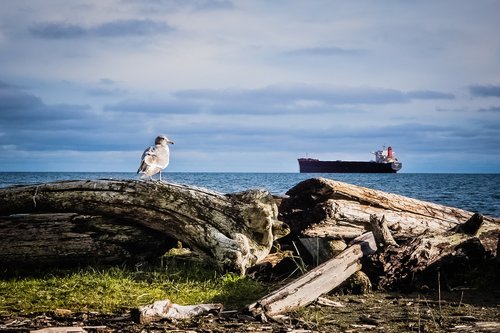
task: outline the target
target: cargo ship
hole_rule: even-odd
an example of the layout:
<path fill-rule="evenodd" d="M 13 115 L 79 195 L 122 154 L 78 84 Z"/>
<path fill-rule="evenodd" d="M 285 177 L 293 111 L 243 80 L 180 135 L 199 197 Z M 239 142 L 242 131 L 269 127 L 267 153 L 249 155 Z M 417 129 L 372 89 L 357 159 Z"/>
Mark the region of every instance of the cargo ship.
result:
<path fill-rule="evenodd" d="M 375 161 L 343 161 L 339 160 L 335 161 L 323 161 L 311 158 L 298 158 L 300 173 L 395 173 L 402 168 L 402 163 L 398 161 L 390 145 L 387 149 L 383 148 L 373 153 L 375 156 Z"/>

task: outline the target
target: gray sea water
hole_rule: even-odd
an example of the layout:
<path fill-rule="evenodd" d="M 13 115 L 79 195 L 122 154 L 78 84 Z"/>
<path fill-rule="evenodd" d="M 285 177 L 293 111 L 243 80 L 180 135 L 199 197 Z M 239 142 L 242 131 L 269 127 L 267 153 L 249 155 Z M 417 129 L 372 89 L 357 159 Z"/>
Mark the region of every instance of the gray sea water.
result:
<path fill-rule="evenodd" d="M 237 192 L 249 189 L 260 188 L 266 189 L 272 193 L 281 195 L 298 183 L 306 179 L 314 177 L 323 177 L 393 193 L 399 194 L 418 199 L 437 203 L 497 217 L 500 217 L 500 174 L 413 174 L 409 173 L 389 174 L 312 174 L 290 173 L 171 173 L 167 172 L 162 175 L 166 181 L 203 187 L 223 193 Z M 103 179 L 137 179 L 137 175 L 133 173 L 128 173 L 32 172 L 0 172 L 0 187 L 33 184 L 62 180 Z"/>

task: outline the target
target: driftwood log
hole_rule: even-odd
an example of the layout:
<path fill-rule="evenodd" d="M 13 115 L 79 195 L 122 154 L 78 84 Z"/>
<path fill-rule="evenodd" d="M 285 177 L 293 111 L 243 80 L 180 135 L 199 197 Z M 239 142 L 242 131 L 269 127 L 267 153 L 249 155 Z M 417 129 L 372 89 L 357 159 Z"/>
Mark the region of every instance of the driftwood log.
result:
<path fill-rule="evenodd" d="M 407 197 L 324 178 L 312 178 L 299 183 L 287 192 L 288 197 L 283 200 L 280 207 L 281 218 L 290 226 L 293 234 L 297 234 L 303 237 L 321 237 L 347 239 L 352 239 L 371 229 L 370 215 L 383 216 L 392 235 L 396 239 L 409 239 L 425 232 L 444 232 L 462 223 L 472 217 L 472 212 Z M 491 223 L 493 219 L 485 216 L 485 224 Z"/>
<path fill-rule="evenodd" d="M 379 249 L 383 248 L 387 246 L 393 246 L 397 247 L 398 245 L 394 239 L 389 229 L 385 220 L 385 215 L 380 218 L 375 215 L 370 215 L 370 223 L 371 227 L 377 246 Z"/>
<path fill-rule="evenodd" d="M 301 182 L 287 192 L 288 198 L 283 199 L 280 208 L 280 218 L 290 226 L 292 231 L 288 241 L 299 239 L 313 258 L 313 265 L 323 260 L 321 251 L 325 252 L 327 242 L 336 239 L 348 240 L 368 231 L 373 231 L 376 244 L 380 252 L 365 262 L 367 271 L 378 286 L 384 288 L 406 287 L 417 281 L 419 277 L 435 274 L 439 271 L 450 271 L 449 268 L 458 267 L 471 269 L 498 255 L 499 249 L 500 224 L 498 219 L 455 208 L 428 202 L 323 178 L 316 178 Z M 310 284 L 302 280 L 303 285 Z"/>
<path fill-rule="evenodd" d="M 30 268 L 53 266 L 61 266 L 123 263 L 135 263 L 140 262 L 163 255 L 165 251 L 174 246 L 177 242 L 160 232 L 132 223 L 129 221 L 112 217 L 83 215 L 72 213 L 52 213 L 48 214 L 19 214 L 7 216 L 0 216 L 0 262 L 3 267 Z"/>
<path fill-rule="evenodd" d="M 210 313 L 218 313 L 223 309 L 223 305 L 219 303 L 188 305 L 181 305 L 174 303 L 167 299 L 166 300 L 156 301 L 154 303 L 136 308 L 131 311 L 131 317 L 138 323 L 143 324 L 147 324 L 165 319 L 185 319 Z"/>
<path fill-rule="evenodd" d="M 156 256 L 173 239 L 178 240 L 222 270 L 229 270 L 241 273 L 268 254 L 275 239 L 287 233 L 287 227 L 277 220 L 277 207 L 273 198 L 266 190 L 254 190 L 225 195 L 204 189 L 162 182 L 147 182 L 131 180 L 87 180 L 83 181 L 62 181 L 37 185 L 12 187 L 0 189 L 0 256 L 0 264 L 16 262 L 19 267 L 25 262 L 42 261 L 52 262 L 56 261 L 77 262 L 83 257 L 93 256 L 96 260 L 106 262 L 121 258 Z M 137 237 L 137 242 L 127 243 L 127 237 Z M 129 246 L 116 245 L 117 239 Z M 13 242 L 16 232 L 20 236 Z M 23 238 L 21 234 L 32 235 Z M 129 253 L 123 253 L 126 246 Z M 152 243 L 146 246 L 143 242 Z"/>
<path fill-rule="evenodd" d="M 384 289 L 391 289 L 402 286 L 406 288 L 430 282 L 436 283 L 439 272 L 443 272 L 443 280 L 437 283 L 447 283 L 449 288 L 451 287 L 447 279 L 457 274 L 463 275 L 477 267 L 494 258 L 498 249 L 498 240 L 500 236 L 500 223 L 489 223 L 483 226 L 483 216 L 475 213 L 470 219 L 454 228 L 443 233 L 427 233 L 420 235 L 400 246 L 389 243 L 371 259 L 381 268 L 380 279 L 378 286 Z"/>
<path fill-rule="evenodd" d="M 355 239 L 352 244 L 334 258 L 327 261 L 306 273 L 300 277 L 279 289 L 265 296 L 247 308 L 254 316 L 263 315 L 273 316 L 311 303 L 324 293 L 328 292 L 338 286 L 353 274 L 361 269 L 361 257 L 375 253 L 377 249 L 373 235 L 370 231 Z"/>
<path fill-rule="evenodd" d="M 89 181 L 66 181 L 0 189 L 0 262 L 2 266 L 42 265 L 97 262 L 112 263 L 143 260 L 159 256 L 178 240 L 222 270 L 236 271 L 242 274 L 269 254 L 274 241 L 288 232 L 287 226 L 277 220 L 278 210 L 274 198 L 265 190 L 255 190 L 225 195 L 204 189 L 168 183 L 127 180 L 93 180 Z M 322 178 L 303 181 L 287 192 L 288 197 L 280 199 L 280 220 L 291 226 L 292 234 L 280 244 L 287 245 L 285 241 L 297 240 L 317 256 L 313 263 L 318 264 L 334 255 L 334 266 L 345 267 L 344 278 L 359 268 L 358 253 L 351 256 L 352 246 L 337 255 L 345 246 L 335 250 L 329 242 L 333 240 L 349 240 L 373 230 L 375 240 L 381 251 L 376 259 L 382 266 L 381 285 L 391 287 L 429 269 L 439 269 L 443 264 L 474 257 L 479 252 L 482 259 L 498 255 L 500 225 L 498 220 L 463 210 L 436 204 Z M 309 278 L 329 288 L 338 283 L 328 282 L 316 278 L 317 271 L 304 277 L 294 288 L 308 290 Z M 274 295 L 259 304 L 270 309 L 278 304 Z M 337 268 L 318 267 L 327 278 L 331 278 L 330 269 L 338 274 Z"/>

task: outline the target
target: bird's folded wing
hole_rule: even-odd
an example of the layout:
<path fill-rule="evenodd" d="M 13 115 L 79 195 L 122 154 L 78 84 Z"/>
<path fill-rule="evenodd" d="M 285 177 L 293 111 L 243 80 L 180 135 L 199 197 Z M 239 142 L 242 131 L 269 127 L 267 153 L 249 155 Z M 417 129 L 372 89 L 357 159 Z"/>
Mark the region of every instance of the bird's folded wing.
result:
<path fill-rule="evenodd" d="M 150 166 L 156 166 L 158 163 L 158 157 L 155 155 L 147 155 L 144 159 L 144 163 Z"/>
<path fill-rule="evenodd" d="M 146 156 L 151 155 L 156 155 L 157 153 L 157 151 L 156 147 L 152 146 L 148 148 L 143 152 L 142 158 L 143 160 Z"/>
<path fill-rule="evenodd" d="M 153 162 L 151 159 L 151 157 L 156 156 L 156 148 L 153 146 L 148 148 L 143 152 L 141 159 L 141 163 L 139 168 L 138 169 L 137 173 L 142 172 L 143 172 L 146 170 L 147 166 L 153 164 Z"/>

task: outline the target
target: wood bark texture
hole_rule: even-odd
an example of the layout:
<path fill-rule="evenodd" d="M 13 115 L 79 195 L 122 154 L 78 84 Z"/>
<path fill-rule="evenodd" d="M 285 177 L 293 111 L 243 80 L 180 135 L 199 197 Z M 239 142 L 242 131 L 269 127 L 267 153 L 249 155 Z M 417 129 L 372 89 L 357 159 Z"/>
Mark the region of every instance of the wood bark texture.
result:
<path fill-rule="evenodd" d="M 373 214 L 370 217 L 370 222 L 373 234 L 378 248 L 383 248 L 387 246 L 398 246 L 391 234 L 390 229 L 389 231 L 384 215 L 380 218 Z"/>
<path fill-rule="evenodd" d="M 161 233 L 145 227 L 112 217 L 81 215 L 74 213 L 54 213 L 50 214 L 24 214 L 5 216 L 0 216 L 0 262 L 3 267 L 20 268 L 26 268 L 30 269 L 51 266 L 60 266 L 104 264 L 136 263 L 160 256 L 169 248 L 174 247 L 176 242 Z"/>
<path fill-rule="evenodd" d="M 235 271 L 243 274 L 246 269 L 268 254 L 274 240 L 288 232 L 287 227 L 277 220 L 277 207 L 273 198 L 268 191 L 260 190 L 252 190 L 239 193 L 225 195 L 200 188 L 155 181 L 117 180 L 84 180 L 82 181 L 62 181 L 37 185 L 12 187 L 0 189 L 0 216 L 8 216 L 14 214 L 44 214 L 65 213 L 83 215 L 100 216 L 126 222 L 128 226 L 137 225 L 181 241 L 197 253 L 211 261 L 220 269 Z M 42 251 L 44 241 L 40 238 L 40 246 L 36 251 Z M 33 225 L 40 224 L 40 221 L 33 220 Z M 71 261 L 69 253 L 67 259 Z"/>
<path fill-rule="evenodd" d="M 288 198 L 283 199 L 280 208 L 282 218 L 290 227 L 293 234 L 300 234 L 305 237 L 354 238 L 371 229 L 370 224 L 370 215 L 384 216 L 387 225 L 395 239 L 410 239 L 427 231 L 436 232 L 444 232 L 469 219 L 474 213 L 464 210 L 410 198 L 403 196 L 323 178 L 312 178 L 298 184 L 287 192 Z M 486 216 L 484 220 L 486 224 L 491 223 L 494 219 Z"/>
<path fill-rule="evenodd" d="M 399 287 L 411 284 L 415 277 L 431 274 L 444 267 L 474 267 L 498 253 L 498 239 L 500 232 L 500 224 L 498 219 L 459 209 L 445 206 L 323 178 L 313 178 L 299 183 L 287 192 L 288 198 L 283 199 L 280 208 L 281 219 L 291 226 L 292 233 L 304 243 L 302 237 L 322 237 L 326 239 L 351 239 L 367 231 L 373 231 L 380 253 L 370 259 L 366 268 L 379 267 L 370 272 L 373 279 L 385 288 Z M 305 243 L 323 244 L 312 238 Z"/>
<path fill-rule="evenodd" d="M 377 250 L 373 234 L 369 232 L 355 239 L 351 245 L 334 258 L 327 261 L 313 269 L 279 289 L 265 296 L 258 301 L 250 305 L 247 309 L 255 316 L 262 314 L 271 316 L 288 311 L 298 307 L 304 306 L 312 302 L 321 295 L 335 288 L 357 271 L 361 269 L 360 259 L 364 256 L 372 254 Z"/>
<path fill-rule="evenodd" d="M 378 285 L 385 289 L 392 289 L 396 287 L 416 285 L 426 280 L 429 275 L 434 275 L 441 270 L 446 274 L 462 273 L 480 265 L 486 261 L 493 258 L 498 250 L 498 238 L 500 234 L 500 223 L 483 224 L 481 215 L 475 215 L 470 219 L 454 229 L 443 233 L 435 234 L 427 233 L 416 237 L 400 247 L 389 246 L 374 256 L 373 260 L 382 266 L 381 278 Z M 480 225 L 482 226 L 472 233 L 463 231 L 464 229 L 469 231 L 471 224 L 475 226 Z"/>

